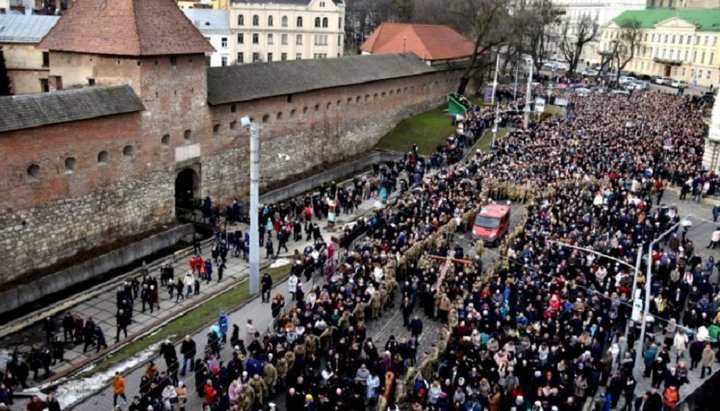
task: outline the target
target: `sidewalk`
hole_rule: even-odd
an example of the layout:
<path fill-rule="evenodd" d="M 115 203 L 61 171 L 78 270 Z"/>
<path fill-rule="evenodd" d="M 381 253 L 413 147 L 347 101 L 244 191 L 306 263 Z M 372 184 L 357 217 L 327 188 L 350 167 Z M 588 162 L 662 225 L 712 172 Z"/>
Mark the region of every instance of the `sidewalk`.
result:
<path fill-rule="evenodd" d="M 115 285 L 110 285 L 98 295 L 70 308 L 66 311 L 80 314 L 85 321 L 90 316 L 104 331 L 108 347 L 96 354 L 96 347 L 91 346 L 86 353 L 82 352 L 83 344 L 74 345 L 70 343 L 66 344 L 65 361 L 50 367 L 52 374 L 49 379 L 44 378 L 44 370 L 39 370 L 40 379 L 33 381 L 31 372 L 27 382 L 32 387 L 38 383 L 55 381 L 84 367 L 101 357 L 119 349 L 127 343 L 157 328 L 166 322 L 195 307 L 207 299 L 213 297 L 246 279 L 248 272 L 248 264 L 241 258 L 228 257 L 222 282 L 217 282 L 217 267 L 214 267 L 213 280 L 209 283 L 201 282 L 200 295 L 187 298 L 176 304 L 174 298 L 170 299 L 166 287 L 160 289 L 160 309 L 150 313 L 148 308 L 145 313 L 141 313 L 141 302 L 136 298 L 131 324 L 128 328 L 128 338 L 121 337 L 120 343 L 115 343 L 116 325 L 116 306 Z M 0 339 L 0 345 L 11 352 L 16 349 L 21 353 L 27 355 L 33 347 L 42 347 L 45 343 L 45 335 L 40 324 Z M 172 259 L 176 279 L 187 271 L 189 258 L 193 251 L 191 247 L 159 262 L 163 262 Z M 337 216 L 335 224 L 336 229 L 372 210 L 376 199 L 372 198 L 363 202 L 353 214 Z M 281 260 L 284 256 L 291 256 L 294 249 L 301 250 L 313 242 L 301 240 L 297 242 L 289 241 L 288 248 L 292 252 L 280 255 Z M 269 266 L 277 260 L 265 258 L 265 249 L 260 247 L 260 261 L 261 269 Z M 326 218 L 320 224 L 323 237 L 327 240 L 336 233 L 328 228 Z M 54 317 L 59 336 L 62 337 L 61 323 L 65 310 Z M 203 256 L 211 259 L 209 241 L 202 246 Z M 244 224 L 230 227 L 233 231 L 236 227 L 244 232 L 248 228 Z M 159 279 L 159 270 L 153 269 L 150 274 Z M 246 324 L 243 320 L 239 325 Z M 202 345 L 206 341 L 202 338 Z"/>

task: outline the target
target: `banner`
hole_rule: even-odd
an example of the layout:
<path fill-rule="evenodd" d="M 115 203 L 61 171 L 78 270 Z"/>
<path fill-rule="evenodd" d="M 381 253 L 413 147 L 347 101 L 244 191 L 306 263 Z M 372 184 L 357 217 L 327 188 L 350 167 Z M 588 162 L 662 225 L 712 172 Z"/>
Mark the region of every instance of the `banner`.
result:
<path fill-rule="evenodd" d="M 484 102 L 489 103 L 493 102 L 492 101 L 493 91 L 493 87 L 492 85 L 488 85 L 485 90 L 484 97 Z"/>

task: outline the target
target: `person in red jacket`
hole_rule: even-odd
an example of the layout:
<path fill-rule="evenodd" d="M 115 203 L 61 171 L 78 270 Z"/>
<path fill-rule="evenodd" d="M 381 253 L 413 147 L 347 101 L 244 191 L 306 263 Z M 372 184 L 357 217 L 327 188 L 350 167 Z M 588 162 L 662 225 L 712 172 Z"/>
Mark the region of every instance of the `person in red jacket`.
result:
<path fill-rule="evenodd" d="M 207 380 L 205 385 L 204 388 L 204 396 L 205 394 L 204 403 L 206 405 L 210 405 L 214 403 L 217 395 L 217 393 L 215 389 L 212 384 L 212 380 Z"/>

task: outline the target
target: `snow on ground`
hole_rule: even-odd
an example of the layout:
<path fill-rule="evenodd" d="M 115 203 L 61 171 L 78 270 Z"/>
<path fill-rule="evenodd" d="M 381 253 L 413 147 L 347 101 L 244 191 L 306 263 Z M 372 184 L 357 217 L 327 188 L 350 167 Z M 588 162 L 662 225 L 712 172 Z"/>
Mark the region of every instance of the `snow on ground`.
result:
<path fill-rule="evenodd" d="M 270 265 L 270 268 L 275 268 L 280 267 L 291 264 L 291 261 L 287 259 L 279 259 L 274 262 L 274 263 Z"/>
<path fill-rule="evenodd" d="M 65 408 L 81 399 L 85 398 L 91 395 L 101 387 L 105 387 L 114 376 L 116 372 L 123 373 L 147 361 L 156 355 L 159 349 L 160 341 L 121 363 L 106 370 L 94 374 L 88 377 L 78 378 L 72 378 L 62 382 L 55 388 L 54 392 L 62 408 Z M 96 366 L 91 364 L 79 373 L 85 374 Z M 52 382 L 38 388 L 41 390 L 51 384 L 57 382 Z"/>

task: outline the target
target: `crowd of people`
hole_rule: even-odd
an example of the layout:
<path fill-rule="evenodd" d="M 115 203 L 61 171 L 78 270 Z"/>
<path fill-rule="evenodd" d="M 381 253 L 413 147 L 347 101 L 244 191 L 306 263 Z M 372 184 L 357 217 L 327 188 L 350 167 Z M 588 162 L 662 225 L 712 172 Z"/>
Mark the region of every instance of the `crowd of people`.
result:
<path fill-rule="evenodd" d="M 262 208 L 258 239 L 272 258 L 291 241 L 311 241 L 311 245 L 293 253 L 288 302 L 281 293 L 271 298 L 272 281 L 263 283 L 263 302 L 269 303 L 275 320 L 269 333 L 262 333 L 249 321 L 242 333 L 238 324 L 229 325 L 223 313 L 208 337 L 203 351 L 189 335 L 178 347 L 168 340 L 159 348 L 166 367 L 148 363 L 137 394 L 128 403 L 122 374 L 112 381 L 116 409 L 142 410 L 184 409 L 189 396 L 201 396 L 204 410 L 278 409 L 271 401 L 282 394 L 286 410 L 361 410 L 381 404 L 406 406 L 414 410 L 579 411 L 587 398 L 599 393 L 606 407 L 653 411 L 675 409 L 689 374 L 699 366 L 702 379 L 713 369 L 720 326 L 718 283 L 710 280 L 716 265 L 712 258 L 702 259 L 681 226 L 652 251 L 652 296 L 647 338 L 637 345 L 640 323 L 632 314 L 633 286 L 643 287 L 646 279 L 631 268 L 653 239 L 681 221 L 677 208 L 661 203 L 666 184 L 702 190 L 714 176 L 701 166 L 705 129 L 699 109 L 686 98 L 642 91 L 629 95 L 595 95 L 573 99 L 574 117 L 554 119 L 512 132 L 487 153 L 479 152 L 464 160 L 465 152 L 494 120 L 492 110 L 471 106 L 454 134 L 430 156 L 420 156 L 415 146 L 402 159 L 376 166 L 370 175 L 357 178 L 346 186 L 330 184 L 314 195 Z M 118 340 L 137 299 L 152 312 L 160 287 L 168 287 L 170 298 L 189 298 L 202 280 L 220 279 L 228 254 L 244 259 L 250 235 L 220 227 L 209 258 L 193 257 L 185 277 L 175 280 L 171 267 L 163 266 L 160 285 L 148 274 L 118 289 Z M 493 251 L 463 244 L 436 234 L 453 220 L 460 231 L 489 198 L 527 201 L 523 222 L 500 247 L 501 261 L 494 267 L 483 267 L 480 254 Z M 393 193 L 396 201 L 345 229 L 337 240 L 322 237 L 319 220 L 332 224 L 339 213 L 350 213 L 364 198 L 377 197 L 385 204 Z M 400 310 L 411 337 L 374 340 L 367 332 L 367 322 L 391 310 Z M 423 324 L 418 312 L 448 327 L 436 350 L 418 353 Z M 521 125 L 522 103 L 508 101 L 500 122 L 512 126 Z M 649 391 L 637 392 L 635 349 L 641 351 L 643 377 L 652 381 Z M 17 371 L 6 373 L 0 394 L 21 384 Z M 413 246 L 433 237 L 432 245 L 419 251 Z M 230 342 L 231 358 L 222 359 L 222 346 Z M 188 369 L 195 374 L 190 388 L 184 378 Z M 69 338 L 77 337 L 74 317 Z"/>

